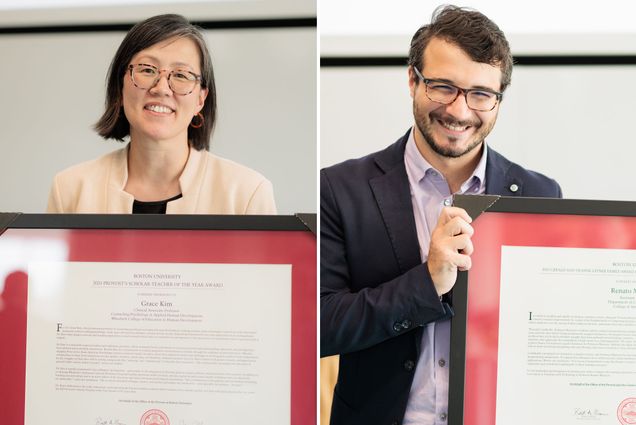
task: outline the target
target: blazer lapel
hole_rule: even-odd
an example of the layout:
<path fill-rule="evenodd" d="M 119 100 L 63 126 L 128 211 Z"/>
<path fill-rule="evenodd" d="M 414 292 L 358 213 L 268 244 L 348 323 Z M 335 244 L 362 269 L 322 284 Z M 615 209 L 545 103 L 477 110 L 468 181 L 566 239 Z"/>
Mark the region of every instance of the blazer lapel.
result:
<path fill-rule="evenodd" d="M 510 173 L 511 162 L 489 147 L 488 148 L 486 172 L 486 194 L 506 196 L 523 196 L 523 181 Z"/>
<path fill-rule="evenodd" d="M 377 155 L 374 161 L 384 174 L 371 179 L 369 183 L 377 203 L 392 244 L 393 249 L 401 274 L 422 263 L 408 179 L 404 162 L 404 151 L 409 132 L 403 138 Z M 421 336 L 424 328 L 419 328 L 411 333 L 415 349 L 418 356 L 421 348 Z"/>
<path fill-rule="evenodd" d="M 404 148 L 408 137 L 408 133 L 402 139 L 377 155 L 374 161 L 385 174 L 372 178 L 369 182 L 377 203 L 392 244 L 400 270 L 403 273 L 421 263 L 421 259 L 409 184 L 404 163 Z"/>

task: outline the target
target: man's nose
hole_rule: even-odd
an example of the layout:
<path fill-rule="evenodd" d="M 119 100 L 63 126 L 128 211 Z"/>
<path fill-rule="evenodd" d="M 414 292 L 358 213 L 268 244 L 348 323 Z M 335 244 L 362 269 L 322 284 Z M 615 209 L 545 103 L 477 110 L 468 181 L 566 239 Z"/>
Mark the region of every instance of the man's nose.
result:
<path fill-rule="evenodd" d="M 458 95 L 454 101 L 446 106 L 446 112 L 454 117 L 459 121 L 472 119 L 472 110 L 468 106 L 465 92 L 461 91 L 458 94 Z"/>

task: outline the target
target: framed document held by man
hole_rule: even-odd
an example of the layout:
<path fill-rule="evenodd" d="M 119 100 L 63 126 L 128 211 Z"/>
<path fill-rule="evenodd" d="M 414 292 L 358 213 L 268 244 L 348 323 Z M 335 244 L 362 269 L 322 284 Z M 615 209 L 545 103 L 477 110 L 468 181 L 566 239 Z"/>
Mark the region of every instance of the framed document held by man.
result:
<path fill-rule="evenodd" d="M 457 196 L 455 204 L 466 209 L 474 220 L 472 267 L 469 272 L 461 273 L 453 290 L 452 299 L 455 315 L 452 320 L 449 419 L 451 425 L 483 425 L 557 423 L 561 425 L 594 424 L 636 424 L 636 203 L 628 202 L 519 198 L 487 196 Z"/>

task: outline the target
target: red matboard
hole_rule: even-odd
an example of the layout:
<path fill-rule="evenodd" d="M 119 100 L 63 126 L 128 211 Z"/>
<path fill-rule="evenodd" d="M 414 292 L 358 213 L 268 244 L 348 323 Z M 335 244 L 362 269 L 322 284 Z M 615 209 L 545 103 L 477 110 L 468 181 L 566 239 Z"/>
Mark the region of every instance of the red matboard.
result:
<path fill-rule="evenodd" d="M 516 198 L 502 198 L 483 212 L 475 211 L 470 212 L 474 218 L 473 225 L 475 232 L 473 237 L 474 251 L 471 271 L 461 274 L 453 292 L 453 302 L 456 314 L 452 325 L 451 368 L 449 404 L 449 425 L 495 425 L 497 396 L 498 344 L 499 331 L 501 248 L 507 246 L 636 249 L 636 203 L 627 202 Z M 467 209 L 474 203 L 466 196 L 457 204 Z"/>

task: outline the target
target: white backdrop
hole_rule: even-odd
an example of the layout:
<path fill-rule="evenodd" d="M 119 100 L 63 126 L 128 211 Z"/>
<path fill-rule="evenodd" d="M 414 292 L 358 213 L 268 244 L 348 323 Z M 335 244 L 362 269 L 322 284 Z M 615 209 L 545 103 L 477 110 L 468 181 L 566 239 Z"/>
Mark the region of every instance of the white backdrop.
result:
<path fill-rule="evenodd" d="M 439 4 L 453 3 L 462 6 L 475 8 L 493 20 L 505 33 L 515 54 L 576 53 L 633 53 L 636 47 L 636 28 L 633 17 L 636 12 L 636 3 L 630 0 L 606 0 L 602 2 L 584 2 L 541 0 L 529 2 L 511 2 L 504 0 L 468 0 L 460 2 L 405 0 L 394 2 L 383 0 L 320 0 L 321 54 L 403 54 L 413 34 L 418 27 L 430 21 L 431 14 Z"/>

